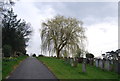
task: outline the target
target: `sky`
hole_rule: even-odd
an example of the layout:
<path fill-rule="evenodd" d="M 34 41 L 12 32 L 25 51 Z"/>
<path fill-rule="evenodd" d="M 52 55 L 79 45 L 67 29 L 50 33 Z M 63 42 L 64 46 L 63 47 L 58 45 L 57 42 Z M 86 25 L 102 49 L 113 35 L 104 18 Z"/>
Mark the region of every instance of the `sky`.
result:
<path fill-rule="evenodd" d="M 48 2 L 30 1 L 25 2 L 21 0 L 17 2 L 16 3 L 14 7 L 14 12 L 19 16 L 17 17 L 26 20 L 24 21 L 30 22 L 33 30 L 33 32 L 31 36 L 31 38 L 28 43 L 27 52 L 27 53 L 32 54 L 30 53 L 41 54 L 40 46 L 41 44 L 40 35 L 41 23 L 47 20 L 48 19 L 55 17 L 57 15 L 62 15 L 68 17 L 74 17 L 81 21 L 83 21 L 83 26 L 86 30 L 85 34 L 87 37 L 86 47 L 85 49 L 92 53 L 97 57 L 101 56 L 102 53 L 106 53 L 105 52 L 114 50 L 114 51 L 118 49 L 118 3 L 116 2 Z"/>

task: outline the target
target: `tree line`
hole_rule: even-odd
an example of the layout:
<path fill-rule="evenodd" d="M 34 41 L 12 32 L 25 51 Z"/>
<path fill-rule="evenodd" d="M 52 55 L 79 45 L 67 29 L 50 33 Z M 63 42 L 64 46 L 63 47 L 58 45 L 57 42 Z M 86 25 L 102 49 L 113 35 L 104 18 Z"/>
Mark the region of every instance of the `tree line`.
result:
<path fill-rule="evenodd" d="M 11 9 L 6 9 L 2 11 L 2 21 L 1 25 L 2 29 L 2 52 L 4 57 L 16 56 L 17 54 L 17 56 L 26 54 L 26 46 L 27 46 L 26 42 L 28 42 L 30 35 L 32 31 L 31 26 L 31 24 L 26 22 L 25 20 L 19 19 L 18 19 L 16 14 L 14 13 L 13 8 L 9 8 Z M 4 6 L 7 4 L 2 5 Z M 11 5 L 10 3 L 9 5 Z"/>

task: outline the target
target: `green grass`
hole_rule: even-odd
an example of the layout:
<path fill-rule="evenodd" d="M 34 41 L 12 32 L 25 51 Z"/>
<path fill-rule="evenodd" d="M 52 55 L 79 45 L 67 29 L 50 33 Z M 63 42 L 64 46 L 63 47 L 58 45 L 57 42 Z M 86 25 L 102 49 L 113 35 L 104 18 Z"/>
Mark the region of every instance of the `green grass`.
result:
<path fill-rule="evenodd" d="M 82 64 L 79 64 L 78 67 L 73 67 L 68 64 L 63 61 L 65 60 L 60 59 L 45 57 L 38 57 L 38 59 L 44 63 L 55 75 L 58 79 L 118 79 L 118 74 L 114 72 L 106 71 L 103 70 L 94 66 L 87 65 L 87 72 L 85 73 L 82 72 Z"/>
<path fill-rule="evenodd" d="M 5 79 L 15 68 L 22 60 L 23 60 L 28 56 L 20 56 L 18 57 L 6 58 L 2 59 L 2 79 Z"/>

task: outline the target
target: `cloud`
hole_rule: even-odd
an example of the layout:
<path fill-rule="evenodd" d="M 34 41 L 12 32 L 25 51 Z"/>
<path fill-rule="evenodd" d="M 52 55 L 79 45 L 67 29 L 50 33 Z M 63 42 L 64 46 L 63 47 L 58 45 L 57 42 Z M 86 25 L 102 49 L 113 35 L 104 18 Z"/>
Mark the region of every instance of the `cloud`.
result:
<path fill-rule="evenodd" d="M 37 8 L 41 11 L 42 11 L 41 8 L 43 9 L 45 9 L 43 8 L 47 6 L 52 8 L 57 14 L 62 15 L 69 17 L 74 17 L 80 20 L 84 21 L 84 20 L 93 18 L 96 19 L 96 22 L 91 21 L 91 20 L 84 23 L 89 24 L 94 24 L 94 23 L 103 21 L 104 18 L 109 17 L 117 17 L 118 9 L 117 11 L 118 7 L 118 3 L 116 2 L 43 2 L 41 5 L 39 1 L 38 4 L 36 1 L 35 4 L 34 4 L 36 8 Z"/>
<path fill-rule="evenodd" d="M 107 22 L 102 21 L 104 22 L 102 22 L 90 25 L 87 26 L 87 29 L 86 34 L 88 38 L 88 51 L 95 54 L 95 56 L 100 56 L 101 52 L 104 53 L 108 51 L 114 50 L 118 49 L 118 26 L 117 19 L 113 19 L 110 21 L 108 21 L 112 18 L 108 18 L 104 20 Z M 112 21 L 113 20 L 115 21 Z"/>

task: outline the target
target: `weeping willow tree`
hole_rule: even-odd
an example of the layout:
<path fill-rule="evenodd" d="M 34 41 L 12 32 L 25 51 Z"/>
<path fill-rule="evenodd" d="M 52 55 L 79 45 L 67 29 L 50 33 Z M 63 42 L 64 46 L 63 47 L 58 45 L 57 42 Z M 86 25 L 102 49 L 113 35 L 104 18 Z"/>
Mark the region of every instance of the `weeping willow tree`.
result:
<path fill-rule="evenodd" d="M 42 46 L 42 51 L 46 52 L 47 51 L 54 53 L 56 53 L 56 55 L 59 59 L 59 56 L 63 53 L 61 52 L 65 50 L 66 53 L 70 55 L 71 53 L 72 55 L 76 54 L 76 51 L 80 49 L 83 49 L 84 48 L 84 44 L 83 43 L 86 38 L 85 34 L 85 30 L 82 26 L 83 23 L 75 18 L 71 18 L 69 17 L 67 18 L 63 16 L 57 16 L 54 18 L 50 19 L 45 22 L 42 23 L 41 36 L 42 44 L 41 48 Z"/>

